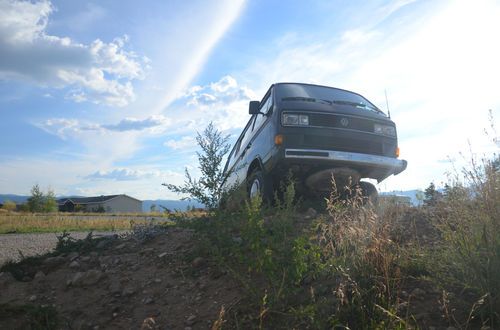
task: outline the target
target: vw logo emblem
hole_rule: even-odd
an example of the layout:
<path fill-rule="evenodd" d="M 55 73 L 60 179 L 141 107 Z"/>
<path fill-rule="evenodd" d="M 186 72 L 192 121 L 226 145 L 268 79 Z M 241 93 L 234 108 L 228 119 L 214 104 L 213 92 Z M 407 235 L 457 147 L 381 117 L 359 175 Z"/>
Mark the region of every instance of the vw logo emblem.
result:
<path fill-rule="evenodd" d="M 346 118 L 341 118 L 340 123 L 343 127 L 347 127 L 349 123 L 348 119 Z"/>

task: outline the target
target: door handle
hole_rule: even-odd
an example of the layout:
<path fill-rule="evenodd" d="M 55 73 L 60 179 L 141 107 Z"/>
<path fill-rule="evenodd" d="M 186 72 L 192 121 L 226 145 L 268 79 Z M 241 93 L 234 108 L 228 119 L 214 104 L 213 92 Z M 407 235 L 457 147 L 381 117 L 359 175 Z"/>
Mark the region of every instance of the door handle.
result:
<path fill-rule="evenodd" d="M 251 143 L 250 143 L 242 150 L 241 157 L 242 157 L 246 154 L 247 150 L 251 147 Z"/>

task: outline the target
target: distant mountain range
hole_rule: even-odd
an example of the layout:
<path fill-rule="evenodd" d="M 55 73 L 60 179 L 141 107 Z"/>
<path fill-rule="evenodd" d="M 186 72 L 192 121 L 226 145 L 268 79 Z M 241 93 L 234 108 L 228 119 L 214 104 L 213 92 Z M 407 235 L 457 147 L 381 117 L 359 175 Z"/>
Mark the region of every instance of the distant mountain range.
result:
<path fill-rule="evenodd" d="M 156 211 L 163 211 L 162 206 L 172 211 L 176 210 L 185 211 L 188 207 L 191 208 L 191 207 L 202 208 L 203 205 L 194 201 L 180 200 L 163 200 L 160 199 L 156 200 L 142 200 L 142 208 L 143 212 L 150 212 L 152 204 L 156 205 Z M 11 194 L 0 194 L 0 204 L 7 200 L 15 202 L 17 204 L 21 204 L 26 202 L 30 196 L 17 195 Z M 58 199 L 74 197 L 84 197 L 82 196 L 57 196 L 56 198 Z"/>
<path fill-rule="evenodd" d="M 155 200 L 142 200 L 142 208 L 143 212 L 151 212 L 151 205 L 156 205 L 156 211 L 163 211 L 163 207 L 168 209 L 172 211 L 177 210 L 184 211 L 188 208 L 194 207 L 202 209 L 203 205 L 195 201 L 181 200 L 168 200 L 159 199 Z M 418 205 L 422 202 L 416 198 L 418 190 L 409 190 L 405 191 L 401 191 L 381 192 L 380 195 L 399 195 L 406 196 L 410 197 L 413 205 Z M 10 194 L 0 194 L 0 204 L 7 200 L 13 201 L 17 204 L 21 204 L 26 202 L 29 196 L 18 195 Z M 56 196 L 57 199 L 63 198 L 74 197 L 83 197 L 81 196 Z"/>
<path fill-rule="evenodd" d="M 0 194 L 0 203 L 4 203 L 6 201 L 11 201 L 16 203 L 17 204 L 21 204 L 26 202 L 29 197 L 29 196 L 16 195 L 12 194 Z"/>

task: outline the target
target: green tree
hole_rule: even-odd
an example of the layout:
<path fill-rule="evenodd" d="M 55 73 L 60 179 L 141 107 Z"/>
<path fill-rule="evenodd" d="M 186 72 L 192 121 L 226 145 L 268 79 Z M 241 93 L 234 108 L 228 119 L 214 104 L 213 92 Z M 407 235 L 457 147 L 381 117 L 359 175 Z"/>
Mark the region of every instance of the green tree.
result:
<path fill-rule="evenodd" d="M 443 190 L 442 197 L 448 201 L 456 200 L 462 200 L 464 201 L 469 199 L 470 190 L 466 187 L 459 183 L 456 183 L 452 185 L 450 185 L 446 183 Z"/>
<path fill-rule="evenodd" d="M 442 197 L 442 193 L 437 190 L 436 191 L 435 185 L 432 181 L 429 186 L 425 189 L 424 196 L 424 205 L 429 206 L 435 206 L 437 203 Z"/>
<path fill-rule="evenodd" d="M 8 200 L 5 200 L 3 204 L 2 209 L 9 211 L 15 211 L 16 209 L 16 203 L 12 201 Z"/>
<path fill-rule="evenodd" d="M 31 189 L 31 196 L 29 197 L 27 202 L 29 211 L 32 212 L 42 212 L 44 209 L 44 195 L 40 188 L 38 184 L 35 184 Z"/>
<path fill-rule="evenodd" d="M 203 134 L 197 133 L 196 141 L 201 149 L 197 154 L 201 175 L 200 179 L 193 179 L 186 167 L 185 172 L 185 180 L 184 184 L 179 186 L 167 183 L 163 183 L 169 190 L 180 194 L 184 194 L 188 195 L 187 199 L 194 199 L 205 205 L 210 211 L 218 207 L 223 191 L 221 186 L 224 178 L 223 173 L 223 166 L 222 162 L 225 155 L 229 152 L 230 146 L 228 142 L 230 136 L 223 136 L 214 126 L 212 121 L 203 132 Z"/>
<path fill-rule="evenodd" d="M 45 212 L 56 212 L 58 211 L 58 207 L 54 192 L 50 189 L 49 189 L 45 195 L 44 197 L 43 210 Z"/>
<path fill-rule="evenodd" d="M 35 184 L 31 189 L 31 195 L 28 199 L 27 204 L 27 209 L 31 212 L 56 212 L 58 209 L 58 207 L 54 192 L 49 188 L 46 194 L 42 192 L 38 184 Z"/>

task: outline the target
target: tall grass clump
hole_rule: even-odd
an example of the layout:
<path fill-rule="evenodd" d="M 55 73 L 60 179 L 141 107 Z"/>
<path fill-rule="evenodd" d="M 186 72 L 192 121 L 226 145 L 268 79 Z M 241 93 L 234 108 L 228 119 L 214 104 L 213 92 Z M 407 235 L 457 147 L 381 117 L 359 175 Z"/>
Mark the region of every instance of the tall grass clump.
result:
<path fill-rule="evenodd" d="M 370 202 L 366 203 L 362 196 L 360 191 L 349 192 L 350 198 L 340 198 L 334 182 L 333 190 L 327 202 L 327 208 L 328 216 L 320 220 L 317 229 L 318 244 L 321 248 L 322 255 L 333 268 L 336 284 L 333 291 L 337 299 L 337 304 L 334 318 L 342 324 L 350 328 L 397 328 L 406 326 L 406 322 L 396 314 L 399 301 L 398 295 L 401 283 L 401 273 L 398 265 L 402 256 L 399 247 L 390 237 L 392 222 L 390 217 L 379 217 Z"/>
<path fill-rule="evenodd" d="M 481 323 L 496 328 L 500 326 L 500 179 L 500 157 L 496 154 L 493 159 L 483 159 L 479 161 L 472 157 L 468 168 L 463 169 L 461 173 L 455 175 L 450 186 L 448 185 L 443 196 L 434 207 L 434 216 L 443 236 L 443 240 L 436 259 L 440 261 L 436 266 L 439 271 L 438 276 L 443 283 L 452 284 L 475 293 L 477 299 L 472 308 L 467 323 L 474 318 L 479 319 Z"/>

